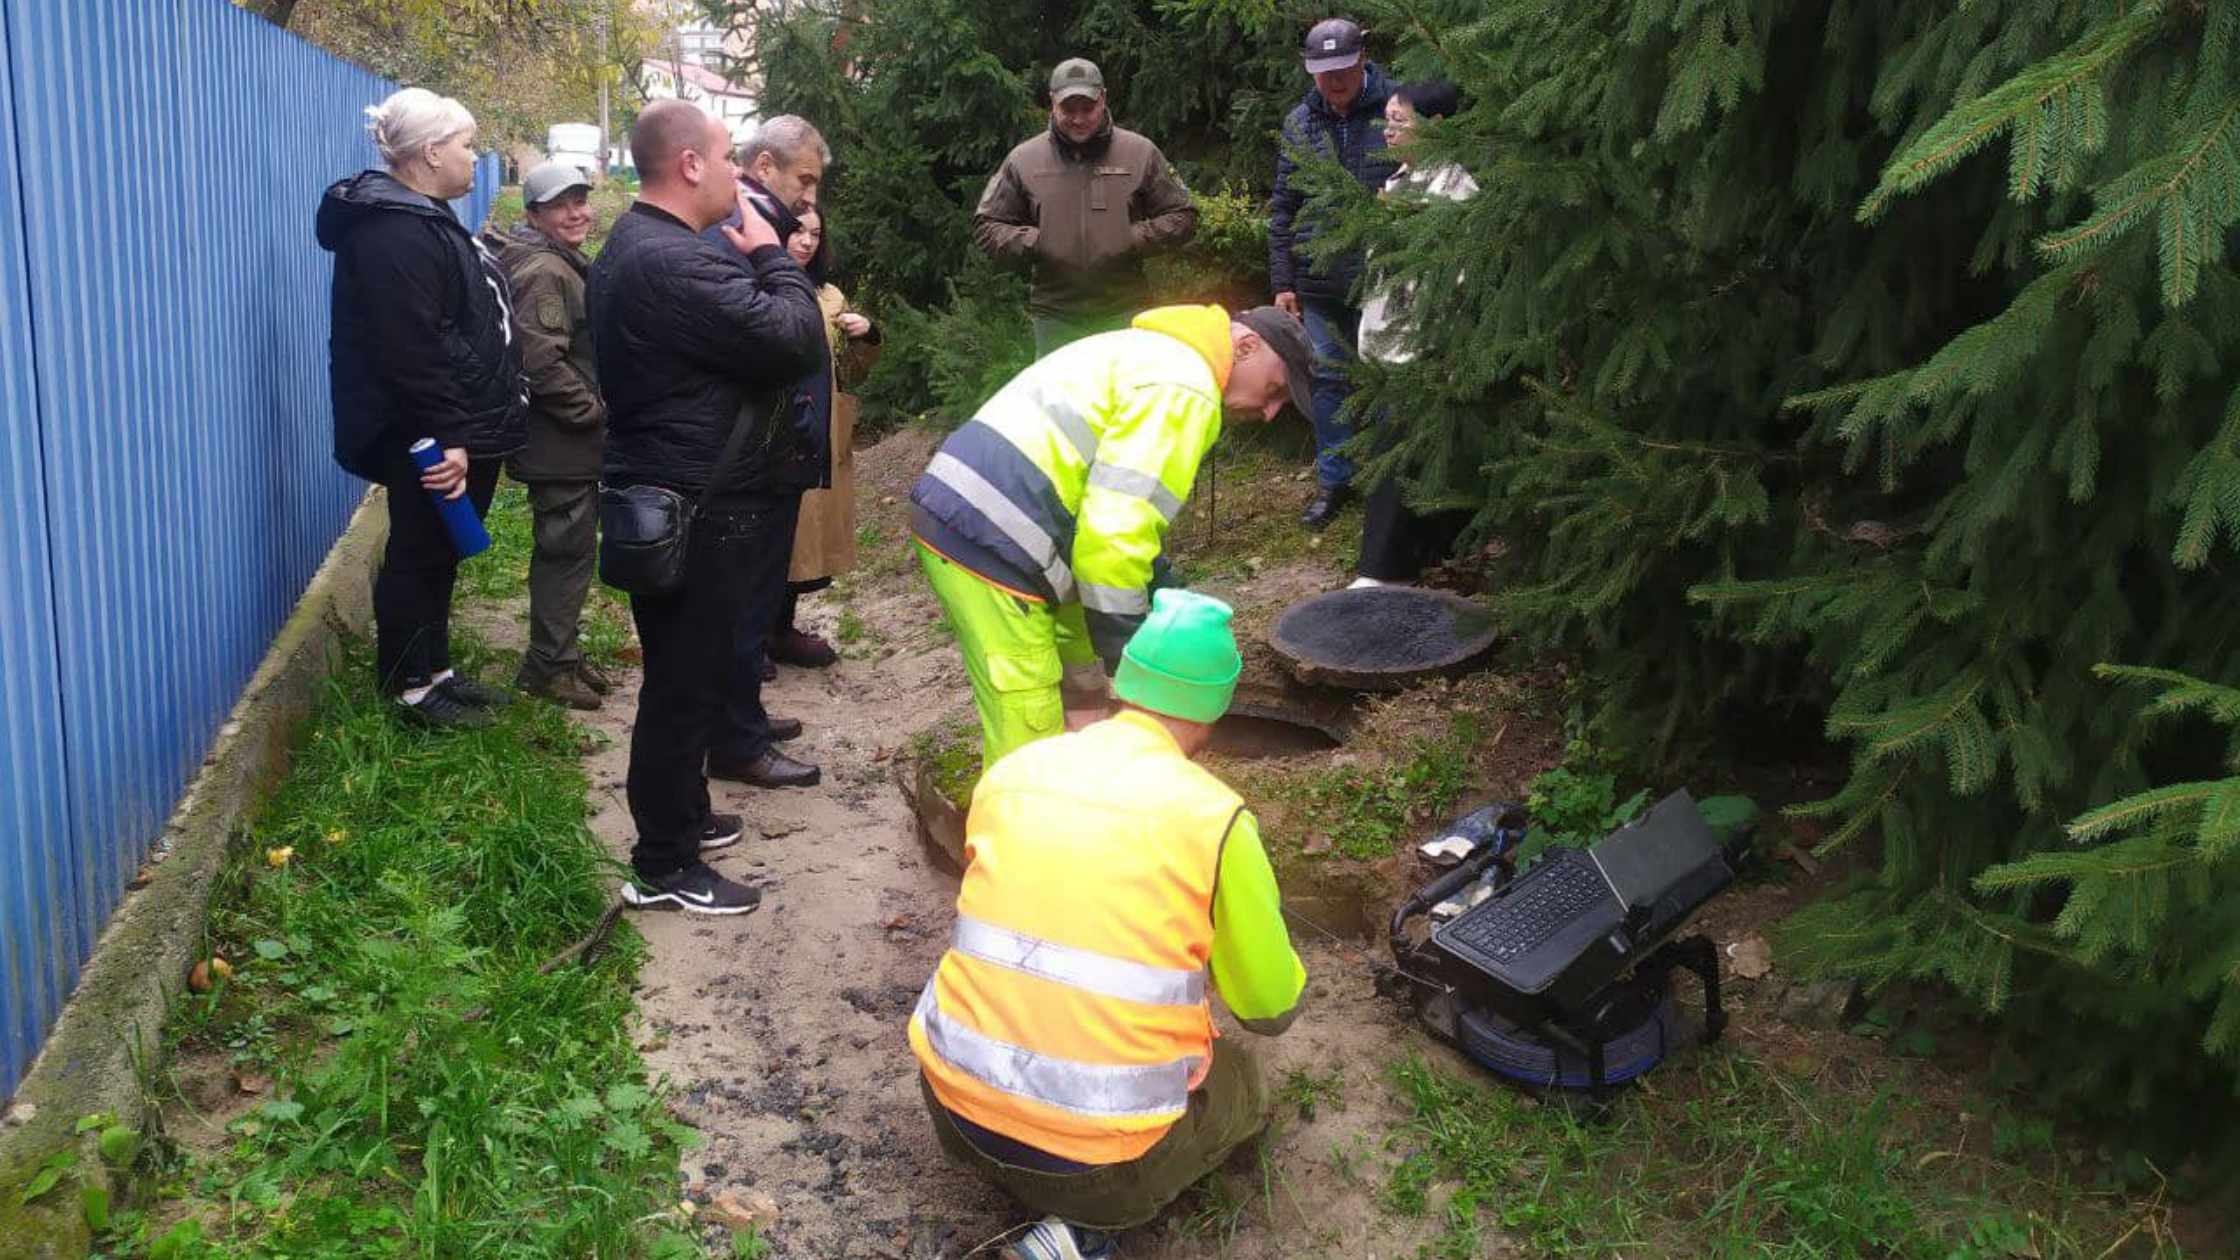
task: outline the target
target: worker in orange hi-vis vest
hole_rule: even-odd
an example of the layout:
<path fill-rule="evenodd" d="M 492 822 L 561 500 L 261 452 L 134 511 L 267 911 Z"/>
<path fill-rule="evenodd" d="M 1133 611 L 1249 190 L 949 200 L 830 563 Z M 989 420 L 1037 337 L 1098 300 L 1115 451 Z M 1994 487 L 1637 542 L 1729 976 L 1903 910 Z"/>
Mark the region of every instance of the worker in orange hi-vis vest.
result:
<path fill-rule="evenodd" d="M 967 859 L 953 940 L 908 1027 L 929 1108 L 943 1150 L 1048 1217 L 1004 1253 L 1022 1260 L 1101 1260 L 1114 1254 L 1107 1233 L 1144 1223 L 1266 1125 L 1266 1092 L 1249 1053 L 1215 1043 L 1208 983 L 1247 1030 L 1273 1036 L 1294 1019 L 1306 977 L 1282 920 L 1278 889 L 1254 817 L 1235 792 L 1193 761 L 1230 703 L 1241 666 L 1227 604 L 1186 590 L 1162 589 L 1124 652 L 1114 682 L 1119 714 L 1079 731 L 1034 742 L 993 764 L 976 789 L 967 826 Z"/>

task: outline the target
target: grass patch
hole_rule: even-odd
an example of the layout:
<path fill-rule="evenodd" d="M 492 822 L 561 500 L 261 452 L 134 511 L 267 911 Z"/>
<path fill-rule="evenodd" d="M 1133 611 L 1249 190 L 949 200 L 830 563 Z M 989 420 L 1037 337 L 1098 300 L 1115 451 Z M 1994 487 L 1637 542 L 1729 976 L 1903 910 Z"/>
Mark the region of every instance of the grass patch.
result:
<path fill-rule="evenodd" d="M 526 576 L 534 547 L 534 526 L 526 486 L 509 478 L 502 480 L 483 523 L 492 540 L 491 548 L 461 564 L 458 588 L 458 598 L 495 603 L 527 598 Z M 618 668 L 633 639 L 633 625 L 626 597 L 594 579 L 581 616 L 581 647 L 586 658 L 602 668 Z M 520 615 L 525 622 L 528 610 L 523 602 Z"/>
<path fill-rule="evenodd" d="M 954 721 L 937 724 L 912 736 L 909 746 L 911 759 L 930 768 L 933 786 L 950 800 L 960 805 L 967 804 L 982 772 L 981 733 L 977 722 Z"/>
<path fill-rule="evenodd" d="M 609 904 L 614 864 L 590 832 L 582 732 L 551 705 L 513 704 L 490 730 L 434 736 L 405 729 L 376 691 L 362 645 L 328 688 L 294 753 L 288 777 L 233 846 L 212 893 L 206 953 L 230 961 L 231 977 L 176 1002 L 165 1025 L 166 1062 L 219 1066 L 247 1090 L 219 1148 L 191 1157 L 159 1135 L 142 1161 L 155 1193 L 110 1216 L 99 1257 L 647 1257 L 674 1260 L 703 1254 L 673 1210 L 679 1152 L 697 1137 L 670 1117 L 631 1040 L 632 986 L 644 946 L 626 922 L 592 966 L 540 966 L 591 929 Z M 524 582 L 532 536 L 524 488 L 505 484 L 488 519 L 494 547 L 462 568 L 460 603 L 518 596 Z M 592 654 L 610 658 L 627 636 L 627 621 L 600 589 L 585 627 Z M 511 662 L 454 629 L 461 668 L 492 677 Z M 157 1100 L 186 1105 L 177 1082 L 159 1073 Z"/>
<path fill-rule="evenodd" d="M 1329 835 L 1335 852 L 1359 860 L 1375 860 L 1389 855 L 1398 841 L 1452 808 L 1473 781 L 1472 755 L 1481 740 L 1481 721 L 1471 712 L 1453 713 L 1445 733 L 1410 738 L 1392 764 L 1376 768 L 1348 765 L 1313 769 L 1295 774 L 1271 773 L 1256 782 Z"/>
<path fill-rule="evenodd" d="M 1874 1256 L 1926 1260 L 2014 1256 L 2054 1258 L 2169 1254 L 2131 1208 L 2078 1182 L 2063 1161 L 1967 1141 L 1953 1112 L 1887 1092 L 1867 1102 L 1785 1077 L 1745 1055 L 1715 1052 L 1673 1064 L 1659 1073 L 1660 1093 L 1631 1092 L 1600 1122 L 1587 1122 L 1512 1090 L 1449 1076 L 1413 1056 L 1396 1067 L 1393 1080 L 1412 1117 L 1394 1145 L 1413 1151 L 1391 1173 L 1382 1197 L 1388 1210 L 1423 1216 L 1438 1185 L 1452 1184 L 1433 1255 L 1476 1256 L 1487 1232 L 1498 1228 L 1535 1255 L 1734 1257 Z"/>

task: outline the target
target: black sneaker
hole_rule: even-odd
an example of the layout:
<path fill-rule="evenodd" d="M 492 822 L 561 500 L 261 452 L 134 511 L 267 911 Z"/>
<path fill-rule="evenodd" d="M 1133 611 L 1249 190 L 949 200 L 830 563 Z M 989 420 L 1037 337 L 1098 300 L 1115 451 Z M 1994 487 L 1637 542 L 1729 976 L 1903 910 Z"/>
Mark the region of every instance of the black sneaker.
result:
<path fill-rule="evenodd" d="M 416 703 L 398 702 L 402 718 L 409 723 L 431 730 L 463 730 L 487 728 L 493 724 L 493 718 L 486 710 L 463 703 L 444 686 L 434 686 Z"/>
<path fill-rule="evenodd" d="M 744 821 L 742 815 L 731 813 L 711 813 L 700 832 L 699 851 L 704 853 L 729 847 L 737 843 L 743 835 Z"/>
<path fill-rule="evenodd" d="M 437 690 L 448 692 L 459 702 L 476 708 L 489 709 L 506 707 L 514 701 L 509 692 L 490 686 L 464 674 L 454 674 L 436 686 Z"/>
<path fill-rule="evenodd" d="M 682 910 L 689 913 L 716 916 L 743 915 L 757 908 L 762 897 L 759 891 L 727 879 L 705 864 L 696 864 L 657 881 L 635 877 L 623 884 L 620 896 L 627 905 L 639 909 Z"/>

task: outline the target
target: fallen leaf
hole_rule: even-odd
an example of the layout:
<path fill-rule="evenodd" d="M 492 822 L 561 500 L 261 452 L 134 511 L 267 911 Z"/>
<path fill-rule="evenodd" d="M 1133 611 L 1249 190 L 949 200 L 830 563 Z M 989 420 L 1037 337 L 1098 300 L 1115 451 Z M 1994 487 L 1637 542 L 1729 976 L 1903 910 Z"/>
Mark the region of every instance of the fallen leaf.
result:
<path fill-rule="evenodd" d="M 1739 942 L 1729 944 L 1726 949 L 1730 962 L 1730 971 L 1738 978 L 1750 980 L 1763 979 L 1773 971 L 1769 944 L 1762 935 L 1754 935 Z"/>
<path fill-rule="evenodd" d="M 35 1119 L 39 1109 L 35 1104 L 28 1102 L 20 1102 L 9 1108 L 5 1114 L 5 1123 L 11 1126 L 26 1126 Z"/>
<path fill-rule="evenodd" d="M 197 961 L 190 970 L 187 980 L 189 990 L 199 994 L 209 992 L 214 986 L 208 961 Z"/>
<path fill-rule="evenodd" d="M 347 830 L 338 828 L 327 831 L 324 835 L 324 840 L 331 845 L 339 845 L 345 843 L 349 837 Z"/>
<path fill-rule="evenodd" d="M 898 913 L 883 922 L 882 927 L 889 931 L 898 931 L 905 930 L 912 926 L 911 917 L 906 913 Z"/>
<path fill-rule="evenodd" d="M 1310 833 L 1305 839 L 1301 848 L 1302 853 L 1312 855 L 1330 852 L 1334 846 L 1330 836 L 1323 833 Z"/>
<path fill-rule="evenodd" d="M 247 1095 L 256 1095 L 270 1092 L 273 1082 L 270 1076 L 244 1069 L 237 1069 L 233 1074 L 233 1079 L 238 1092 Z"/>
<path fill-rule="evenodd" d="M 214 954 L 210 961 L 210 972 L 217 979 L 230 979 L 234 973 L 234 969 L 227 959 Z"/>
<path fill-rule="evenodd" d="M 295 851 L 291 845 L 266 849 L 265 858 L 268 866 L 274 869 L 278 869 L 286 867 L 292 859 Z"/>
<path fill-rule="evenodd" d="M 725 1190 L 715 1195 L 700 1215 L 736 1232 L 742 1232 L 749 1229 L 766 1230 L 778 1221 L 779 1211 L 774 1201 L 766 1194 L 754 1193 L 743 1196 L 736 1190 Z"/>
<path fill-rule="evenodd" d="M 138 890 L 146 887 L 153 879 L 153 869 L 149 866 L 142 866 L 127 887 L 132 890 Z"/>

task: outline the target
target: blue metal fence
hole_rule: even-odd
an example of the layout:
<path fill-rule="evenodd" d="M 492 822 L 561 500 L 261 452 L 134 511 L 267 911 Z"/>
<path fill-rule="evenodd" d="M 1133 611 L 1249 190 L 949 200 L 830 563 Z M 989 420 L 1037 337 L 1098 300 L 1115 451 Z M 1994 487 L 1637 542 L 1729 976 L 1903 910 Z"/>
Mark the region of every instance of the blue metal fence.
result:
<path fill-rule="evenodd" d="M 0 1099 L 19 1082 L 108 917 L 271 640 L 364 491 L 331 463 L 326 368 L 330 259 L 311 238 L 315 203 L 327 183 L 376 163 L 361 113 L 396 85 L 321 52 L 223 0 L 0 0 L 0 716 Z M 496 189 L 496 158 L 485 159 L 476 192 L 457 206 L 469 226 L 480 224 Z"/>

